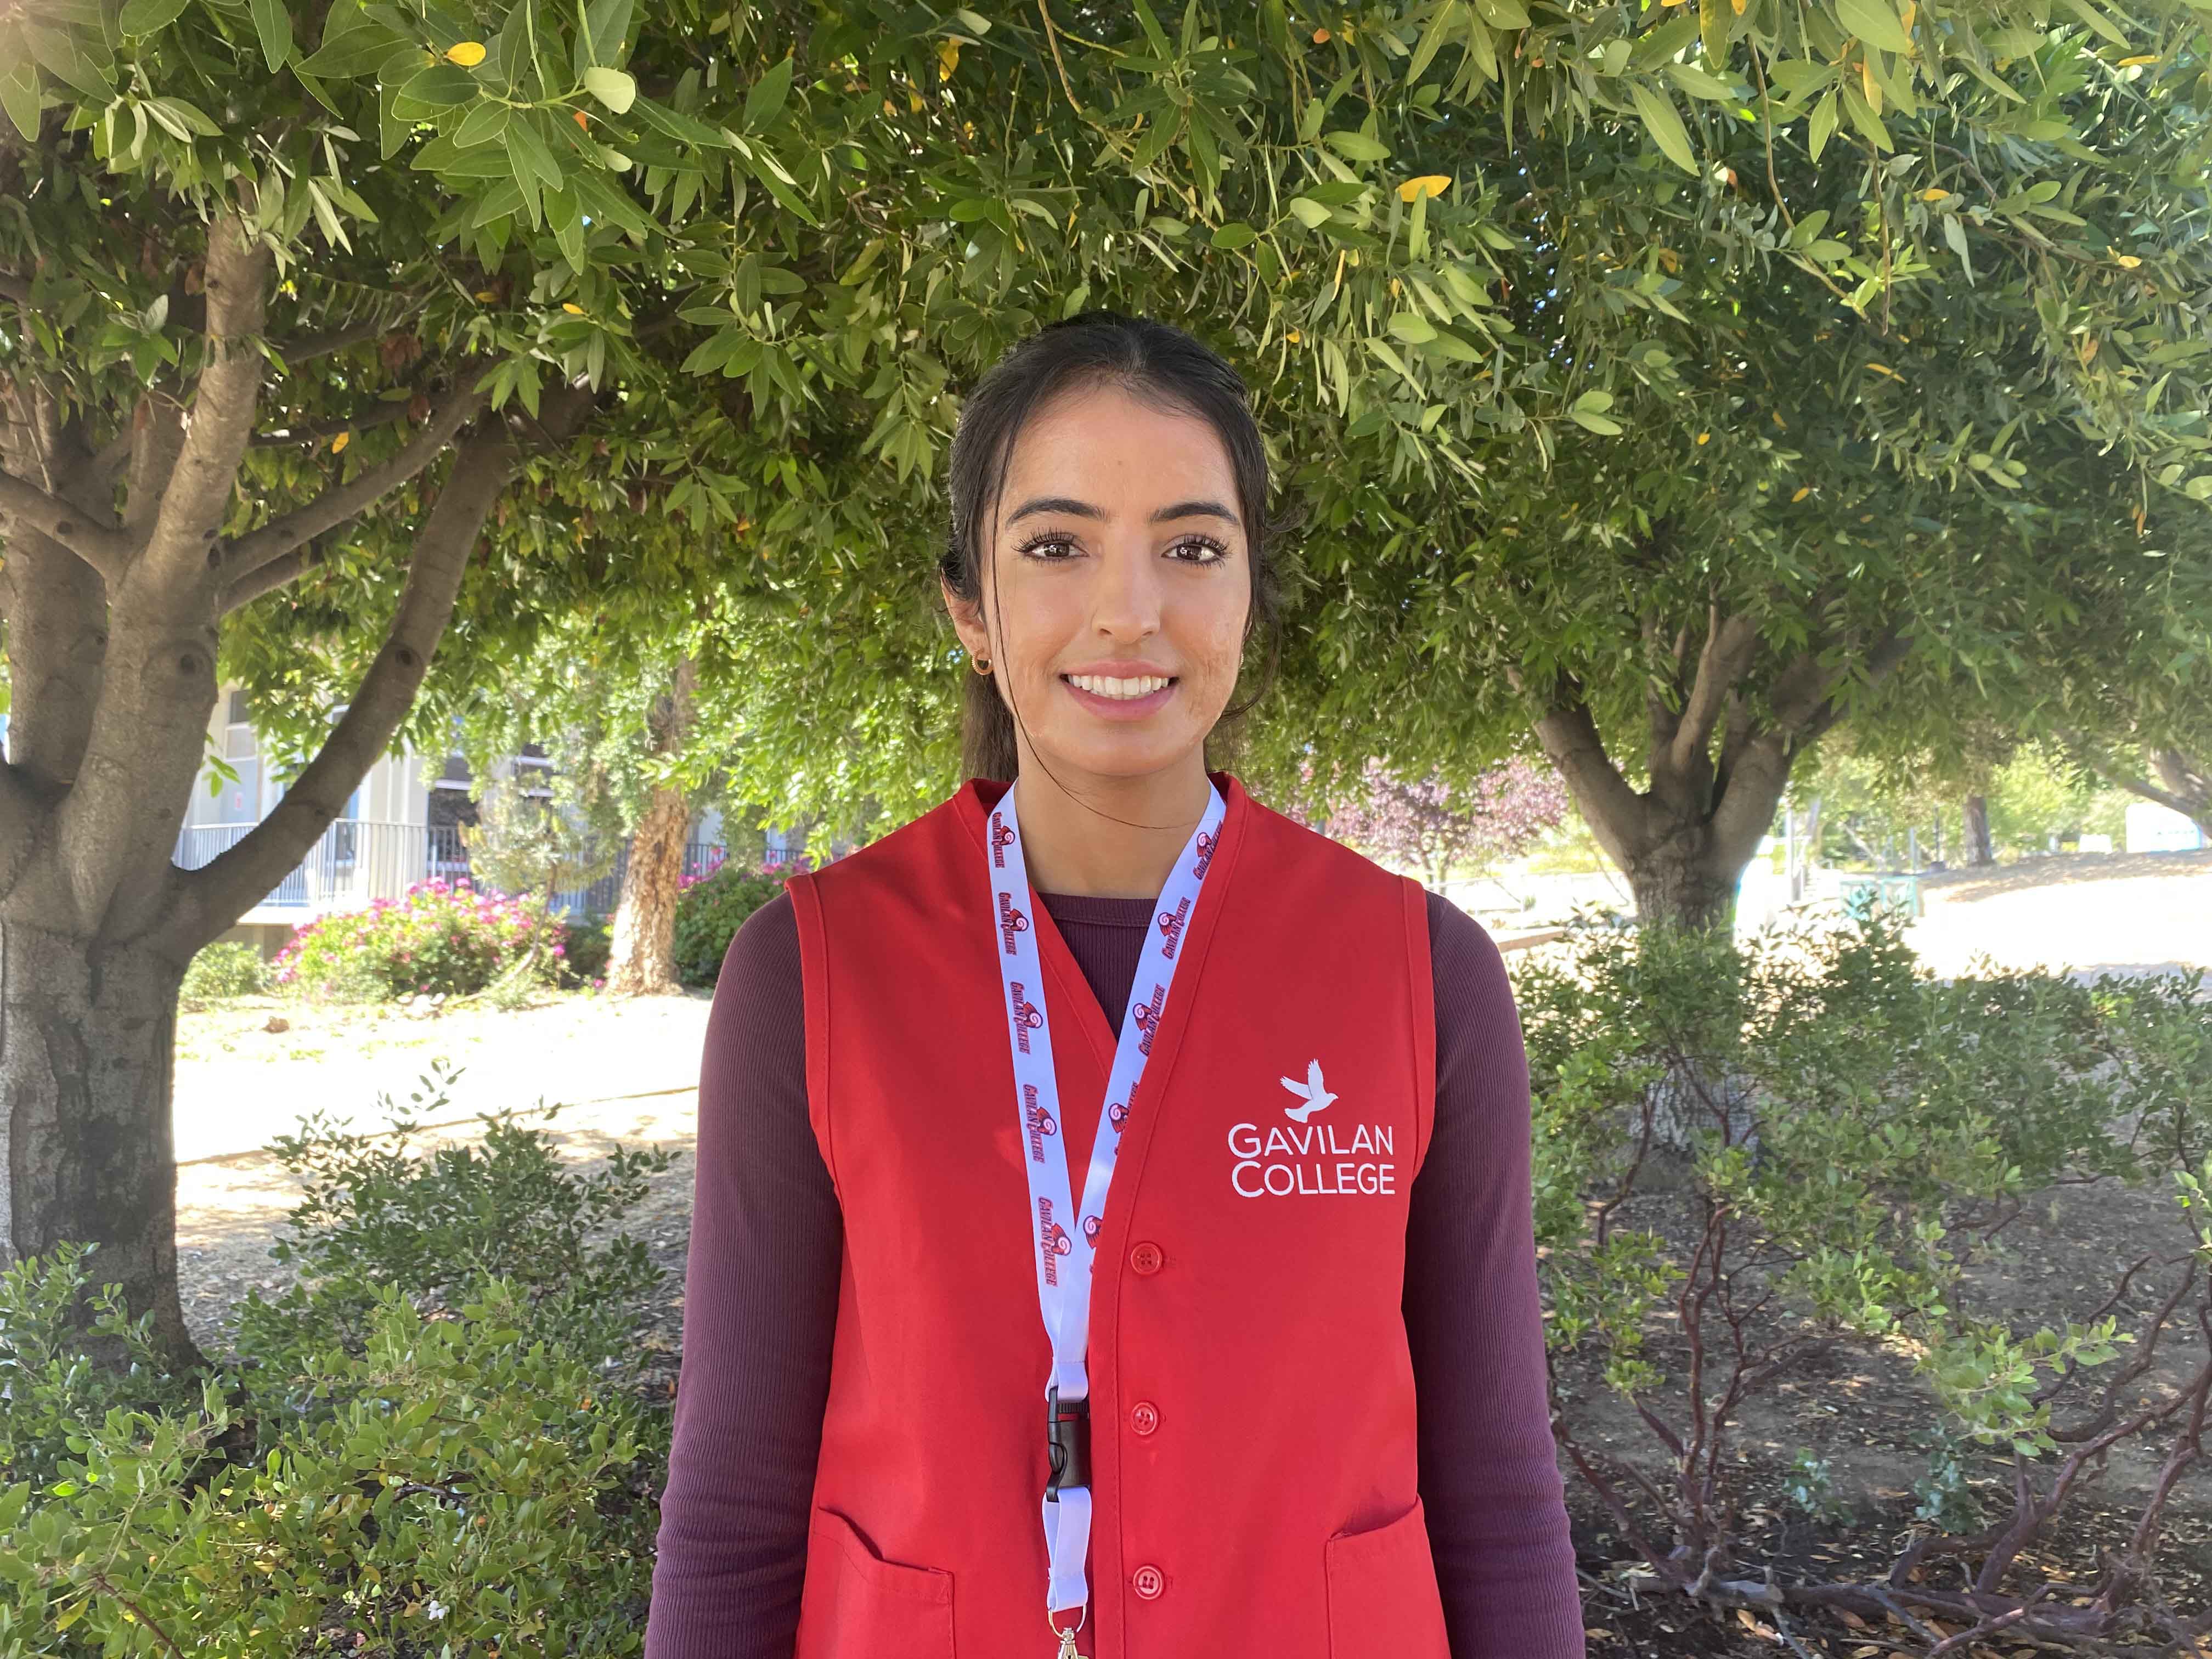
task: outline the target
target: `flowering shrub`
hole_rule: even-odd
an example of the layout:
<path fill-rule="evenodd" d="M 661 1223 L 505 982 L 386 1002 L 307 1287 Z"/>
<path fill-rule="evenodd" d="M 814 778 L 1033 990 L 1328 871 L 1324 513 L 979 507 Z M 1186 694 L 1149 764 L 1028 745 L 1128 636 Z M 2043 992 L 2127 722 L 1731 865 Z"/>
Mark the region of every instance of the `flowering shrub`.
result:
<path fill-rule="evenodd" d="M 402 900 L 378 899 L 367 908 L 334 913 L 301 927 L 271 963 L 274 982 L 317 996 L 343 1000 L 376 1000 L 419 994 L 465 994 L 479 991 L 525 957 L 537 957 L 550 978 L 567 952 L 563 922 L 517 898 L 477 890 L 464 880 L 428 879 L 411 885 Z"/>
<path fill-rule="evenodd" d="M 802 858 L 751 870 L 727 863 L 702 876 L 684 878 L 679 884 L 674 947 L 678 975 L 685 984 L 710 987 L 716 981 L 721 963 L 738 927 L 751 914 L 781 893 L 785 878 L 808 867 Z"/>

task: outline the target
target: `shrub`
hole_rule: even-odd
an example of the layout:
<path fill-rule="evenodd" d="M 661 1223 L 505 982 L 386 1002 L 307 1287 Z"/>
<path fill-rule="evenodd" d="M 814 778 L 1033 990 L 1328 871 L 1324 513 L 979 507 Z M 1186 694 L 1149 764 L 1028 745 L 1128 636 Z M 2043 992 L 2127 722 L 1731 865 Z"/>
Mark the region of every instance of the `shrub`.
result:
<path fill-rule="evenodd" d="M 300 1265 L 303 1281 L 273 1304 L 251 1293 L 240 1321 L 240 1353 L 204 1377 L 171 1376 L 151 1341 L 152 1315 L 128 1321 L 117 1287 L 89 1288 L 90 1246 L 66 1243 L 0 1276 L 0 1655 L 221 1654 L 230 1659 L 293 1659 L 313 1651 L 469 1656 L 508 1651 L 635 1653 L 641 1635 L 671 1431 L 666 1401 L 629 1389 L 624 1358 L 658 1273 L 629 1239 L 593 1248 L 585 1234 L 629 1209 L 669 1155 L 617 1152 L 604 1175 L 568 1174 L 544 1136 L 514 1127 L 509 1112 L 493 1119 L 483 1147 L 413 1158 L 314 1127 L 282 1143 L 288 1166 L 311 1177 L 277 1258 Z M 411 1098 L 428 1111 L 446 1109 L 450 1073 L 440 1066 Z M 69 1311 L 84 1297 L 96 1313 L 90 1340 L 70 1328 Z"/>
<path fill-rule="evenodd" d="M 611 945 L 610 919 L 602 915 L 568 921 L 562 981 L 565 986 L 586 985 L 605 975 Z"/>
<path fill-rule="evenodd" d="M 1534 1093 L 1536 1214 L 1554 1363 L 1555 1430 L 1570 1460 L 1662 1584 L 1725 1606 L 1839 1608 L 1875 1620 L 1902 1604 L 1970 1636 L 2096 1645 L 2143 1633 L 2176 1640 L 2190 1626 L 2160 1587 L 2157 1554 L 2169 1485 L 2144 1498 L 2129 1549 L 2108 1552 L 2094 1602 L 2031 1606 L 2048 1592 L 2027 1562 L 2051 1545 L 2051 1523 L 2116 1443 L 2140 1435 L 2142 1452 L 2186 1463 L 2212 1394 L 2212 1361 L 2185 1355 L 2179 1386 L 2156 1378 L 2148 1355 L 2212 1314 L 2212 1234 L 2200 1220 L 2212 1122 L 2212 1008 L 2197 1000 L 2200 976 L 2082 985 L 2046 975 L 1994 973 L 1938 983 L 1919 970 L 1893 920 L 1771 931 L 1739 946 L 1725 936 L 1577 926 L 1564 956 L 1516 975 Z M 1737 1528 L 1743 1466 L 1734 1415 L 1820 1348 L 1850 1345 L 1911 1354 L 1938 1423 L 1917 1518 L 1947 1528 L 1913 1534 L 1889 1573 L 1872 1583 L 1783 1583 L 1747 1571 Z M 1987 1297 L 1968 1269 L 2002 1249 L 1996 1236 L 2037 1189 L 2097 1181 L 2148 1183 L 2181 1197 L 2172 1250 L 2145 1257 L 2120 1279 L 2160 1273 L 2151 1315 L 2125 1334 L 2106 1313 L 2038 1324 Z M 1651 1432 L 1644 1458 L 1622 1457 L 1589 1442 L 1560 1362 L 1576 1354 Z M 1966 1534 L 1974 1512 L 1958 1451 L 1997 1447 L 2014 1460 L 2011 1514 L 1985 1533 Z M 1800 1505 L 1817 1507 L 1826 1473 L 1802 1462 L 1782 1482 Z"/>
<path fill-rule="evenodd" d="M 376 1000 L 426 994 L 463 996 L 481 991 L 503 975 L 521 975 L 550 982 L 566 951 L 561 918 L 517 899 L 474 890 L 467 881 L 434 879 L 414 884 L 401 900 L 378 899 L 366 908 L 333 913 L 299 929 L 272 963 L 276 982 L 334 1000 Z"/>
<path fill-rule="evenodd" d="M 427 1319 L 396 1285 L 378 1290 L 364 1349 L 307 1352 L 296 1374 L 245 1380 L 224 1371 L 201 1381 L 191 1399 L 64 1412 L 52 1395 L 4 1404 L 11 1437 L 54 1453 L 51 1476 L 33 1460 L 7 1468 L 0 1502 L 0 1651 L 65 1655 L 207 1653 L 238 1659 L 292 1659 L 308 1651 L 468 1655 L 514 1648 L 573 1654 L 635 1651 L 648 1595 L 654 1517 L 650 1498 L 666 1465 L 667 1416 L 606 1387 L 586 1364 L 527 1333 L 531 1312 L 518 1286 L 494 1279 L 451 1316 Z M 60 1252 L 10 1270 L 10 1309 L 65 1301 L 82 1286 L 82 1269 Z M 289 1401 L 304 1395 L 317 1409 L 295 1417 Z"/>
<path fill-rule="evenodd" d="M 806 866 L 793 860 L 750 871 L 727 863 L 704 877 L 684 878 L 678 896 L 674 945 L 678 974 L 685 984 L 712 987 L 733 937 L 748 916 L 781 892 L 783 881 Z"/>
<path fill-rule="evenodd" d="M 380 1094 L 376 1116 L 395 1122 L 390 1133 L 367 1135 L 335 1129 L 321 1110 L 303 1116 L 300 1134 L 275 1136 L 270 1146 L 304 1191 L 288 1218 L 294 1236 L 278 1239 L 270 1255 L 296 1269 L 301 1279 L 272 1302 L 251 1287 L 239 1311 L 237 1346 L 249 1362 L 277 1363 L 304 1340 L 359 1351 L 380 1285 L 398 1284 L 432 1307 L 489 1278 L 502 1277 L 517 1286 L 531 1309 L 532 1333 L 592 1363 L 625 1365 L 640 1358 L 632 1340 L 641 1309 L 664 1279 L 640 1241 L 624 1235 L 592 1247 L 586 1236 L 635 1205 L 674 1154 L 616 1148 L 604 1170 L 586 1176 L 568 1173 L 547 1133 L 519 1126 L 514 1109 L 488 1117 L 481 1146 L 447 1146 L 418 1158 L 407 1144 L 422 1122 L 453 1116 L 451 1086 L 462 1072 L 434 1060 L 410 1097 L 410 1115 L 397 1118 L 389 1094 Z M 563 1109 L 541 1105 L 537 1110 L 549 1123 Z"/>
<path fill-rule="evenodd" d="M 219 941 L 203 947 L 189 963 L 179 990 L 182 1006 L 193 1008 L 215 1000 L 261 994 L 268 989 L 270 970 L 256 947 L 241 941 Z"/>

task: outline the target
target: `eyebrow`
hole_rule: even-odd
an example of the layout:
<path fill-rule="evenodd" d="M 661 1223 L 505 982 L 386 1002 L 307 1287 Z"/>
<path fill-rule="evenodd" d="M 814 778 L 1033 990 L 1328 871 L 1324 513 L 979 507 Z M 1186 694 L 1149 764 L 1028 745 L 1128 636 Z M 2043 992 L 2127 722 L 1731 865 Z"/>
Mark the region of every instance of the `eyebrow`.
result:
<path fill-rule="evenodd" d="M 1097 520 L 1108 516 L 1103 508 L 1074 498 L 1053 496 L 1035 498 L 1024 503 L 1007 517 L 1008 524 L 1037 514 L 1057 514 Z M 1241 528 L 1241 520 L 1229 507 L 1212 500 L 1190 500 L 1163 507 L 1150 514 L 1150 522 L 1159 523 L 1195 517 L 1212 517 Z"/>

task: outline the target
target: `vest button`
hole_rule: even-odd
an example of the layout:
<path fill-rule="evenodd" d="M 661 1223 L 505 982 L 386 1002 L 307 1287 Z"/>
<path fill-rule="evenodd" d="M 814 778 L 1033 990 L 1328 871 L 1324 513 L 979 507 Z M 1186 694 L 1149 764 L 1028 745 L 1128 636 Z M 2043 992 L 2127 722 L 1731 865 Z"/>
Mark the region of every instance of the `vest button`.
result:
<path fill-rule="evenodd" d="M 1156 1566 L 1146 1565 L 1137 1569 L 1132 1577 L 1133 1587 L 1139 1596 L 1148 1600 L 1156 1598 L 1162 1593 L 1164 1584 L 1164 1576 Z"/>
<path fill-rule="evenodd" d="M 1131 1425 L 1138 1435 L 1149 1436 L 1158 1427 L 1159 1417 L 1157 1407 L 1150 1401 L 1139 1401 L 1131 1410 Z"/>
<path fill-rule="evenodd" d="M 1158 1272 L 1164 1261 L 1164 1253 L 1156 1243 L 1148 1241 L 1139 1243 L 1132 1249 L 1129 1258 L 1132 1267 L 1139 1274 L 1150 1275 Z"/>

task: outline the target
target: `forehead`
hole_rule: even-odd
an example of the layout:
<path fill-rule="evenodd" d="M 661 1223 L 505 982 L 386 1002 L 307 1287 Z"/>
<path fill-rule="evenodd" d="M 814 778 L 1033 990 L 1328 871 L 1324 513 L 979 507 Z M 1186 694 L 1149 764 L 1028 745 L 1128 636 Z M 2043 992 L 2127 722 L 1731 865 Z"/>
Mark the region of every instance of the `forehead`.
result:
<path fill-rule="evenodd" d="M 1204 416 L 1139 398 L 1118 385 L 1105 383 L 1067 389 L 1038 408 L 1018 433 L 1009 459 L 1002 500 L 1010 505 L 1038 495 L 1068 496 L 1100 507 L 1111 516 L 1145 516 L 1157 506 L 1198 499 L 1213 499 L 1237 507 L 1235 472 L 1221 436 Z"/>

